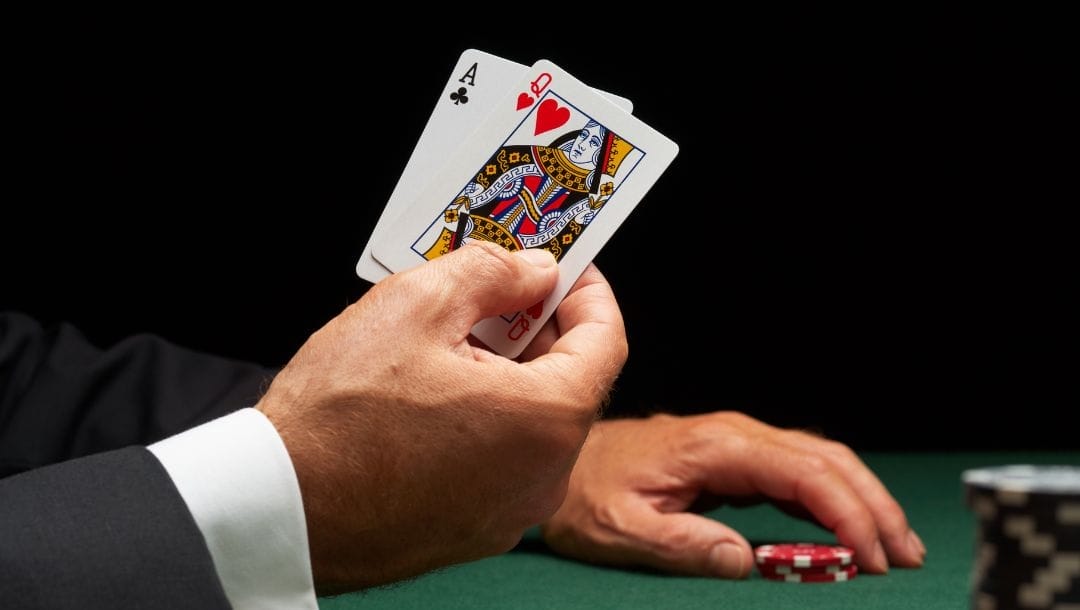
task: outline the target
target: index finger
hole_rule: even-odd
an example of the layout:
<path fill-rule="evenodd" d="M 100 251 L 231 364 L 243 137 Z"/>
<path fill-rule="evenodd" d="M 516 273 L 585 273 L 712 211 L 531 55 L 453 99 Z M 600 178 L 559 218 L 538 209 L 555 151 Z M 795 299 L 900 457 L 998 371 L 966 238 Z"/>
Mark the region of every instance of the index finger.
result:
<path fill-rule="evenodd" d="M 865 571 L 887 573 L 888 563 L 881 545 L 873 515 L 858 493 L 830 461 L 817 454 L 788 445 L 758 439 L 762 443 L 749 447 L 734 443 L 717 442 L 712 445 L 723 453 L 711 457 L 714 467 L 703 469 L 705 487 L 711 492 L 726 495 L 736 494 L 745 495 L 760 493 L 775 499 L 793 501 L 805 507 L 821 525 L 834 532 L 841 543 L 852 547 L 859 564 Z"/>

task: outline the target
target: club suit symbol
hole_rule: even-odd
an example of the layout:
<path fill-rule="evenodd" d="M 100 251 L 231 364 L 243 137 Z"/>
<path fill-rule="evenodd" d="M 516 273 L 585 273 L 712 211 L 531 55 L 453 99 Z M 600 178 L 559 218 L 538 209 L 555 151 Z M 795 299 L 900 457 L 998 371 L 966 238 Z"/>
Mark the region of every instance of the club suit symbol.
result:
<path fill-rule="evenodd" d="M 467 94 L 467 89 L 464 87 L 460 87 L 456 92 L 452 92 L 449 97 L 454 101 L 454 105 L 465 104 L 469 101 Z"/>

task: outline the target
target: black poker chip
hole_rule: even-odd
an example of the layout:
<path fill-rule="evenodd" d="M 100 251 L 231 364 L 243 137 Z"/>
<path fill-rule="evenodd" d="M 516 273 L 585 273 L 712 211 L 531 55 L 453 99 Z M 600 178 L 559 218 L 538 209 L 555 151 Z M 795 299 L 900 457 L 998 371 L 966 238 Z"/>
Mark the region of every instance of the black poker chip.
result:
<path fill-rule="evenodd" d="M 1054 466 L 1010 465 L 964 471 L 963 477 L 967 504 L 978 520 L 971 581 L 971 608 L 1019 609 L 1067 607 L 1080 603 L 1080 466 Z"/>

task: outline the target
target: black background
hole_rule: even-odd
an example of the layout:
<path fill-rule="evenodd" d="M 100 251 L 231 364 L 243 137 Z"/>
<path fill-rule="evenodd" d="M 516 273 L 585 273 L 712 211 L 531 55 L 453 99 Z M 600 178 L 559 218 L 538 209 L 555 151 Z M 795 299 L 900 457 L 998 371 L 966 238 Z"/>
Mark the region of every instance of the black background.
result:
<path fill-rule="evenodd" d="M 153 332 L 186 346 L 273 365 L 283 364 L 308 334 L 366 291 L 353 266 L 460 52 L 476 47 L 525 64 L 547 57 L 589 84 L 633 99 L 636 115 L 681 145 L 679 157 L 597 258 L 624 310 L 632 351 L 609 410 L 612 415 L 740 409 L 776 425 L 810 427 L 861 449 L 1077 448 L 1075 305 L 1065 298 L 1076 286 L 1076 225 L 1062 216 L 1076 205 L 1076 147 L 1070 42 L 1046 20 L 899 18 L 798 14 L 745 17 L 690 15 L 617 26 L 585 21 L 575 27 L 499 27 L 483 22 L 448 23 L 433 37 L 375 21 L 278 19 L 124 26 L 103 18 L 48 32 L 27 48 L 9 94 L 16 103 L 4 218 L 0 307 L 21 309 L 46 322 L 69 320 L 102 346 L 134 332 Z"/>

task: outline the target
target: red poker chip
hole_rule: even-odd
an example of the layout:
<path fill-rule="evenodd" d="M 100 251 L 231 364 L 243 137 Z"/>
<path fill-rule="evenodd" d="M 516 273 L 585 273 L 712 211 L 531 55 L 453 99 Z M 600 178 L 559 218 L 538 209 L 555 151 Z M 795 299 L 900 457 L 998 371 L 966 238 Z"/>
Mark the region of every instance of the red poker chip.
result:
<path fill-rule="evenodd" d="M 800 568 L 836 565 L 849 565 L 852 561 L 853 551 L 847 547 L 826 545 L 811 543 L 789 543 L 785 544 L 765 545 L 755 548 L 755 556 L 757 565 L 785 565 Z"/>
<path fill-rule="evenodd" d="M 847 568 L 849 566 L 835 566 L 797 567 L 786 565 L 766 565 L 762 564 L 757 566 L 760 573 L 764 576 L 777 576 L 782 577 L 789 574 L 820 574 L 837 573 Z"/>
<path fill-rule="evenodd" d="M 846 566 L 838 566 L 835 570 L 820 572 L 816 571 L 810 572 L 803 570 L 792 569 L 792 573 L 786 574 L 770 574 L 763 571 L 762 575 L 764 579 L 785 582 L 813 583 L 822 582 L 845 582 L 854 578 L 858 572 L 857 566 L 853 564 Z"/>

